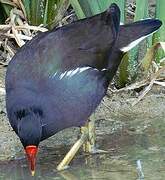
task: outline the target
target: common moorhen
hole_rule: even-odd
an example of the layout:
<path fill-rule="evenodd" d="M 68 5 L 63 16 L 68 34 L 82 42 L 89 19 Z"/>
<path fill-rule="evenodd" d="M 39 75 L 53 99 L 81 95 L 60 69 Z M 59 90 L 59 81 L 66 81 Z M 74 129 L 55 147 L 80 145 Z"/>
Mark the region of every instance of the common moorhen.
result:
<path fill-rule="evenodd" d="M 120 9 L 116 4 L 112 4 L 109 9 L 102 13 L 89 18 L 77 21 L 59 28 L 54 29 L 48 32 L 41 33 L 25 44 L 15 55 L 8 65 L 6 77 L 6 104 L 8 117 L 11 125 L 14 130 L 19 137 L 23 145 L 29 161 L 32 174 L 34 175 L 36 156 L 38 148 L 40 142 L 59 132 L 59 131 L 72 126 L 79 127 L 83 126 L 89 117 L 94 111 L 100 103 L 102 99 L 105 95 L 109 84 L 115 74 L 124 54 L 147 36 L 157 30 L 161 25 L 161 21 L 154 19 L 149 19 L 140 21 L 125 25 L 120 25 Z"/>

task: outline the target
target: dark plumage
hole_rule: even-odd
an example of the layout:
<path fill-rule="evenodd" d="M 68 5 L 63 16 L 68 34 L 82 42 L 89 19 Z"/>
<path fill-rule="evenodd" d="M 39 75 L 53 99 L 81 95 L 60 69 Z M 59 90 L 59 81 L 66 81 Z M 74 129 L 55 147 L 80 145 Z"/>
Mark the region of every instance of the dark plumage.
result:
<path fill-rule="evenodd" d="M 9 64 L 6 76 L 6 101 L 8 117 L 11 125 L 19 137 L 22 143 L 25 148 L 30 145 L 38 146 L 41 141 L 53 135 L 62 129 L 73 126 L 82 126 L 97 107 L 106 93 L 108 85 L 116 72 L 125 51 L 131 48 L 126 48 L 130 43 L 155 31 L 162 25 L 159 20 L 150 19 L 120 26 L 120 10 L 116 4 L 112 4 L 108 10 L 98 15 L 72 23 L 45 33 L 41 33 L 27 43 L 18 51 Z"/>

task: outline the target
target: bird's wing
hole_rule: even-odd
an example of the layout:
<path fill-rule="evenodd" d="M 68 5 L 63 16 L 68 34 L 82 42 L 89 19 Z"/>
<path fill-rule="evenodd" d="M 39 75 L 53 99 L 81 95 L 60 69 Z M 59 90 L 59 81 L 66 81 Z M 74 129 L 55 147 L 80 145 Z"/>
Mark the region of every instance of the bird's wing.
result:
<path fill-rule="evenodd" d="M 111 49 L 116 39 L 119 28 L 120 16 L 120 11 L 117 5 L 112 4 L 109 9 L 102 13 L 92 17 L 81 20 L 75 22 L 52 31 L 45 37 L 46 42 L 42 42 L 45 44 L 47 41 L 49 44 L 50 54 L 53 54 L 53 52 L 56 52 L 55 57 L 60 58 L 59 60 L 61 64 L 61 69 L 68 69 L 72 68 L 86 65 L 98 68 L 99 69 L 105 68 L 107 63 L 107 56 Z"/>
<path fill-rule="evenodd" d="M 117 33 L 118 29 L 118 24 L 120 17 L 120 9 L 115 5 L 110 7 L 107 11 L 92 17 L 77 21 L 49 32 L 42 33 L 24 45 L 14 57 L 12 61 L 12 67 L 15 63 L 15 70 L 13 66 L 11 71 L 17 71 L 16 73 L 20 75 L 24 70 L 24 77 L 27 70 L 28 75 L 29 69 L 32 75 L 34 73 L 40 72 L 40 74 L 47 74 L 49 75 L 60 69 L 65 70 L 77 67 L 86 65 L 98 68 L 99 69 L 105 68 L 108 62 L 106 58 L 112 47 L 116 38 Z M 8 68 L 10 71 L 10 63 Z M 21 68 L 17 67 L 21 65 Z"/>
<path fill-rule="evenodd" d="M 105 96 L 108 85 L 108 83 L 105 77 L 105 70 L 101 71 L 95 68 L 89 67 L 80 67 L 63 72 L 57 72 L 51 77 L 49 82 L 48 80 L 44 93 L 46 95 L 42 96 L 47 98 L 47 104 L 43 104 L 46 114 L 47 118 L 43 120 L 43 139 L 48 137 L 58 131 L 62 129 L 74 126 L 82 126 L 93 112 L 100 103 L 103 97 Z"/>

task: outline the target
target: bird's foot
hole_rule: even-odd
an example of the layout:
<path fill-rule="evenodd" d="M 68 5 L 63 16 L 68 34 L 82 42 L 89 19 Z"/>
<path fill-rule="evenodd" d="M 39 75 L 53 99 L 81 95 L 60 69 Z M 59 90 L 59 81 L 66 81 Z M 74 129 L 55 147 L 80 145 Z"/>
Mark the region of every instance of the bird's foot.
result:
<path fill-rule="evenodd" d="M 103 150 L 96 148 L 95 142 L 94 144 L 90 144 L 92 143 L 89 141 L 85 142 L 83 145 L 83 149 L 85 153 L 91 154 L 95 154 L 108 153 L 108 151 Z"/>
<path fill-rule="evenodd" d="M 103 154 L 108 153 L 108 151 L 95 148 L 93 149 L 91 149 L 93 150 L 89 152 L 92 154 Z"/>
<path fill-rule="evenodd" d="M 57 167 L 58 172 L 59 171 L 61 171 L 65 170 L 69 168 L 69 165 L 66 165 L 60 166 L 60 163 Z"/>

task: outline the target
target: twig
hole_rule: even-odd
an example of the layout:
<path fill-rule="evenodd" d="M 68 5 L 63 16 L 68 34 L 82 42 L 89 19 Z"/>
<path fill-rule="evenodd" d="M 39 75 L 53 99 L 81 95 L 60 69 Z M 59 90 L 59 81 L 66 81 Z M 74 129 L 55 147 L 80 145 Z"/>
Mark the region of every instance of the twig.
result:
<path fill-rule="evenodd" d="M 15 23 L 14 23 L 16 16 L 13 12 L 12 9 L 10 15 L 11 20 L 10 23 L 12 27 L 12 32 L 14 36 L 17 43 L 20 47 L 24 45 L 26 43 L 24 41 L 19 38 L 18 33 L 18 32 L 15 28 Z"/>
<path fill-rule="evenodd" d="M 149 92 L 157 78 L 164 70 L 165 72 L 165 67 L 164 67 L 160 69 L 155 73 L 154 73 L 149 85 L 146 87 L 142 93 L 135 102 L 132 103 L 132 106 L 136 105 L 139 101 L 143 99 L 145 95 Z"/>
<path fill-rule="evenodd" d="M 44 32 L 48 31 L 48 29 L 43 27 L 37 26 L 33 26 L 26 24 L 22 24 L 22 26 L 20 22 L 18 19 L 19 22 L 17 23 L 21 25 L 15 25 L 15 29 L 20 30 L 24 30 L 25 29 L 29 30 L 38 31 Z M 12 28 L 11 24 L 7 24 L 9 25 L 0 25 L 0 30 L 3 30 L 1 31 L 6 30 L 4 31 L 11 29 Z"/>
<path fill-rule="evenodd" d="M 148 83 L 149 85 L 149 80 L 142 80 L 142 81 L 134 83 L 130 85 L 120 89 L 116 90 L 110 90 L 115 93 L 118 92 L 126 91 L 131 90 L 137 89 L 147 85 Z"/>
<path fill-rule="evenodd" d="M 132 106 L 136 105 L 140 100 L 142 100 L 145 95 L 149 92 L 153 85 L 155 80 L 157 79 L 155 78 L 153 78 L 150 83 L 144 90 L 142 93 L 135 102 L 132 103 Z"/>
<path fill-rule="evenodd" d="M 31 30 L 45 32 L 49 30 L 43 27 L 37 26 L 24 25 L 20 25 L 15 27 L 18 31 L 19 30 L 27 29 Z"/>
<path fill-rule="evenodd" d="M 17 0 L 20 7 L 24 15 L 24 19 L 28 20 L 27 19 L 27 17 L 25 8 L 22 2 L 22 0 Z"/>
<path fill-rule="evenodd" d="M 17 16 L 16 21 L 18 24 L 18 25 L 22 26 L 27 26 L 25 25 L 24 24 L 22 20 L 19 16 Z M 22 29 L 23 33 L 28 36 L 31 36 L 31 33 L 29 29 Z M 15 27 L 18 31 L 17 26 L 15 26 Z"/>
<path fill-rule="evenodd" d="M 10 5 L 11 6 L 16 7 L 16 4 L 8 0 L 0 0 L 1 3 Z"/>
<path fill-rule="evenodd" d="M 17 34 L 17 36 L 19 39 L 26 40 L 31 40 L 32 38 L 32 37 L 21 34 Z M 0 32 L 0 36 L 2 36 L 3 38 L 3 36 L 7 38 L 14 38 L 15 40 L 15 35 L 13 34 L 6 34 L 8 33 L 2 34 Z"/>
<path fill-rule="evenodd" d="M 9 25 L 0 25 L 0 30 L 2 30 L 2 31 L 11 29 L 11 25 L 7 24 Z"/>

